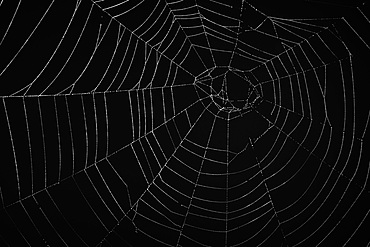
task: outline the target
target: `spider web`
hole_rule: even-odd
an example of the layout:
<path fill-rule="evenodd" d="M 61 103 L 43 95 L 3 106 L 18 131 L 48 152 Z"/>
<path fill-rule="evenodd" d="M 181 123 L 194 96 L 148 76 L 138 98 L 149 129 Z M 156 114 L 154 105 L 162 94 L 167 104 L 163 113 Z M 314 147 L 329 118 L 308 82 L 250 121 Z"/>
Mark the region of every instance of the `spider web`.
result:
<path fill-rule="evenodd" d="M 120 0 L 81 1 L 70 2 L 53 0 L 35 4 L 31 1 L 1 1 L 0 72 L 0 141 L 2 145 L 0 173 L 0 243 L 4 246 L 319 246 L 365 246 L 369 244 L 370 197 L 369 192 L 369 103 L 367 93 L 368 58 L 370 54 L 369 4 L 356 2 L 345 4 L 317 1 L 265 3 L 247 1 L 205 0 L 178 1 Z"/>

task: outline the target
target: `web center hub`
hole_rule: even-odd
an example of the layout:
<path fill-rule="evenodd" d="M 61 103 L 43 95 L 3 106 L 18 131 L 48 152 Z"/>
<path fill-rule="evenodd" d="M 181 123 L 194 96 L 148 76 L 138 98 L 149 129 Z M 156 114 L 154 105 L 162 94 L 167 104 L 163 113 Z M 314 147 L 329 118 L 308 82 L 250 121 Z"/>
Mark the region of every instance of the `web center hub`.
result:
<path fill-rule="evenodd" d="M 203 72 L 197 79 L 197 86 L 201 88 L 210 96 L 219 111 L 229 112 L 227 113 L 249 110 L 255 106 L 257 102 L 261 99 L 260 94 L 255 85 L 253 85 L 243 71 L 229 67 L 216 67 Z"/>

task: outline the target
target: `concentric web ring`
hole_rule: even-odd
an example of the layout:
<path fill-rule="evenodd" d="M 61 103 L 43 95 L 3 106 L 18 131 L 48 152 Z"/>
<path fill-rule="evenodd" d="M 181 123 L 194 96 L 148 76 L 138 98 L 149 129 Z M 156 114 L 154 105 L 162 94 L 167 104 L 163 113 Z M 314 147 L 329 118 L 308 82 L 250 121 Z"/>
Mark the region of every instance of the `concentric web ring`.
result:
<path fill-rule="evenodd" d="M 368 246 L 370 242 L 369 138 L 368 59 L 370 55 L 369 3 L 353 1 L 339 4 L 327 1 L 268 1 L 185 0 L 115 0 L 39 1 L 0 1 L 0 98 L 0 140 L 1 144 L 0 185 L 0 246 L 342 246 Z"/>

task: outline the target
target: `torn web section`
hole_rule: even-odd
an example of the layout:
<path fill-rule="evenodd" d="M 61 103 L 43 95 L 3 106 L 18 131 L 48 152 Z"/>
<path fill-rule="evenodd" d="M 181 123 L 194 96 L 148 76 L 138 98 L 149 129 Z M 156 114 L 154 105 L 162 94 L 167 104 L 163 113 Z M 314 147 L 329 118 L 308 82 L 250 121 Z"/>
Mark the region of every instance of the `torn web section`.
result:
<path fill-rule="evenodd" d="M 40 209 L 48 222 L 50 215 L 47 217 L 45 211 L 51 207 L 54 208 L 64 216 L 68 218 L 71 212 L 77 212 L 79 215 L 72 215 L 72 219 L 81 217 L 92 218 L 88 211 L 83 210 L 89 207 L 84 203 L 84 199 L 78 192 L 78 187 L 73 187 L 73 183 L 68 185 L 74 175 L 74 152 L 78 153 L 73 144 L 73 135 L 68 106 L 63 96 L 59 96 L 59 100 L 54 97 L 48 97 L 12 98 L 12 113 L 17 115 L 9 115 L 8 120 L 12 127 L 9 132 L 13 137 L 15 161 L 11 162 L 17 167 L 17 174 L 13 177 L 18 179 L 18 191 L 19 197 L 16 204 L 9 205 L 7 210 L 18 226 L 26 226 L 25 221 L 27 218 L 28 231 L 21 227 L 20 231 L 24 232 L 25 238 L 32 245 L 43 245 L 40 243 L 33 242 L 37 239 L 38 233 L 33 230 L 38 231 L 38 227 L 43 228 L 46 222 L 40 223 L 41 219 L 35 226 L 35 218 L 34 214 L 40 214 Z M 34 205 L 32 199 L 42 191 L 48 194 L 50 189 L 50 194 L 63 202 L 54 202 L 49 206 L 43 202 L 36 202 L 38 209 L 33 209 Z M 72 201 L 66 200 L 65 195 L 69 198 L 74 197 L 74 201 L 82 200 L 79 204 L 80 208 L 71 209 Z M 65 234 L 73 238 L 73 228 L 80 224 L 72 220 L 72 231 Z M 8 189 L 2 196 L 4 202 L 8 200 Z M 17 144 L 20 138 L 28 146 L 24 147 Z M 24 186 L 29 190 L 26 195 L 22 187 Z M 54 194 L 56 186 L 62 190 Z M 21 107 L 18 111 L 18 106 L 17 101 L 21 103 Z M 74 192 L 70 194 L 65 191 L 69 189 Z M 22 223 L 19 223 L 21 214 L 23 217 Z M 22 159 L 28 159 L 25 165 Z M 58 205 L 62 205 L 63 209 L 58 209 Z M 80 140 L 85 144 L 85 137 Z M 79 154 L 84 158 L 85 152 Z M 76 227 L 83 230 L 82 225 Z M 12 135 L 15 130 L 18 135 Z M 52 223 L 51 228 L 57 227 Z M 77 126 L 84 130 L 84 126 Z M 23 155 L 28 151 L 30 155 Z M 87 212 L 83 215 L 80 211 Z M 23 114 L 19 114 L 21 109 Z M 17 153 L 22 151 L 22 155 Z M 48 235 L 49 241 L 50 243 L 50 235 Z M 101 233 L 101 230 L 95 230 Z M 6 106 L 10 109 L 9 105 Z"/>
<path fill-rule="evenodd" d="M 134 140 L 134 134 L 133 115 L 138 113 L 137 104 L 133 104 L 130 100 L 130 92 L 124 92 L 113 93 L 109 93 L 105 96 L 106 112 L 106 116 L 108 140 L 108 153 L 113 153 L 121 149 L 130 143 Z"/>
<path fill-rule="evenodd" d="M 122 181 L 126 184 L 125 187 L 127 186 L 128 200 L 124 202 L 127 204 L 121 206 L 124 212 L 126 212 L 131 209 L 140 197 L 147 187 L 150 182 L 146 176 L 143 166 L 148 164 L 141 164 L 134 150 L 133 146 L 129 145 L 108 158 L 111 165 L 113 169 L 117 171 L 117 174 Z"/>
<path fill-rule="evenodd" d="M 105 231 L 104 226 L 97 215 L 76 183 L 78 177 L 72 177 L 61 182 L 58 186 L 54 186 L 47 190 L 53 204 L 52 205 L 62 216 L 62 217 L 75 234 L 71 235 L 79 236 L 71 241 L 78 242 L 78 238 L 87 245 L 96 244 L 103 236 Z M 86 222 L 89 222 L 88 226 L 85 226 Z M 90 235 L 94 232 L 93 236 Z"/>
<path fill-rule="evenodd" d="M 70 237 L 75 236 L 72 230 L 68 226 L 59 212 L 54 203 L 49 204 L 44 201 L 35 201 L 40 199 L 41 194 L 48 196 L 48 189 L 59 182 L 64 183 L 58 177 L 59 173 L 57 155 L 52 162 L 48 163 L 53 169 L 46 167 L 46 163 L 42 162 L 38 163 L 32 163 L 35 161 L 31 157 L 23 156 L 27 149 L 32 153 L 32 157 L 39 157 L 46 159 L 43 148 L 46 142 L 45 134 L 50 132 L 43 131 L 42 125 L 48 123 L 42 116 L 43 111 L 45 114 L 45 108 L 51 109 L 52 114 L 48 116 L 52 124 L 48 126 L 50 130 L 54 129 L 53 135 L 56 151 L 59 151 L 58 146 L 57 116 L 54 107 L 54 99 L 50 97 L 51 101 L 40 101 L 49 103 L 48 107 L 42 108 L 38 103 L 39 98 L 14 98 L 12 106 L 5 104 L 8 109 L 12 109 L 12 114 L 18 113 L 16 117 L 23 117 L 22 120 L 9 115 L 7 118 L 13 129 L 8 132 L 11 134 L 16 130 L 20 134 L 28 131 L 30 136 L 33 136 L 33 140 L 29 143 L 24 140 L 28 140 L 28 136 L 14 136 L 14 154 L 17 161 L 10 162 L 17 167 L 17 173 L 14 177 L 18 179 L 18 186 L 14 187 L 18 189 L 19 196 L 18 200 L 13 204 L 8 204 L 1 213 L 7 212 L 7 214 L 11 219 L 7 217 L 1 222 L 12 221 L 20 227 L 16 229 L 12 226 L 6 224 L 1 226 L 8 227 L 12 232 L 9 233 L 11 243 L 23 239 L 15 233 L 18 229 L 26 242 L 30 245 L 44 245 L 42 236 L 40 236 L 39 231 L 45 228 L 56 229 L 58 224 L 50 223 L 52 217 L 60 218 L 55 222 L 63 222 L 64 226 L 59 229 L 65 229 L 66 235 Z M 10 189 L 4 192 L 6 193 L 1 192 L 2 203 L 8 202 Z M 20 137 L 30 147 L 25 149 L 16 143 Z M 23 195 L 22 186 L 26 186 L 31 190 L 29 195 Z M 17 101 L 22 103 L 20 110 L 24 111 L 22 116 L 19 111 Z M 42 140 L 43 145 L 37 146 L 36 140 Z M 22 163 L 22 158 L 28 158 L 27 165 Z M 54 234 L 52 230 L 45 238 L 50 240 L 50 236 Z M 51 172 L 54 176 L 51 182 L 48 176 Z M 52 213 L 53 217 L 46 212 L 50 210 L 57 210 Z M 34 214 L 40 215 L 40 212 L 42 217 L 38 220 Z M 18 164 L 22 164 L 22 168 L 18 169 Z M 47 185 L 47 178 L 48 178 L 51 185 Z M 9 178 L 6 180 L 1 180 L 10 182 Z M 28 116 L 32 113 L 32 118 Z M 2 189 L 7 187 L 2 185 Z M 78 243 L 83 245 L 83 241 Z M 20 123 L 26 123 L 24 126 Z M 63 192 L 59 195 L 65 195 Z M 36 178 L 37 182 L 33 183 Z M 21 129 L 22 125 L 25 129 Z M 23 176 L 31 176 L 29 178 Z M 24 154 L 17 154 L 21 152 Z"/>

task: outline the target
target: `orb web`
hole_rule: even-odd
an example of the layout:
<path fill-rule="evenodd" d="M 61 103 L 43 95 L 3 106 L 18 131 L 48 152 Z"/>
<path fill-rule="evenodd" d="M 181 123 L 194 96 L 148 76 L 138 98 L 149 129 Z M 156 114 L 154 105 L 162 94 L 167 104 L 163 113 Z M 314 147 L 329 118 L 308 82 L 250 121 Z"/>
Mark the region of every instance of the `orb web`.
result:
<path fill-rule="evenodd" d="M 8 1 L 0 1 L 1 34 L 0 43 L 0 135 L 2 161 L 0 167 L 0 245 L 13 246 L 346 246 L 369 245 L 369 153 L 369 108 L 367 92 L 369 45 L 369 4 L 355 1 L 340 4 L 320 1 L 280 1 L 276 4 L 247 1 L 198 0 L 122 1 L 116 0 L 44 1 L 36 5 L 31 1 Z"/>

